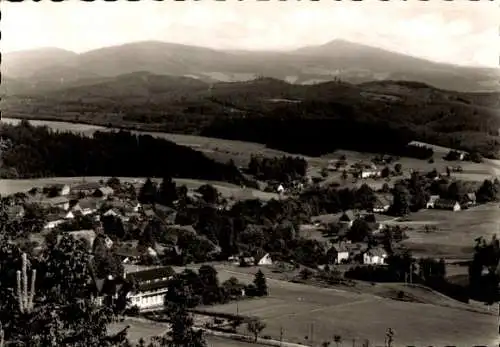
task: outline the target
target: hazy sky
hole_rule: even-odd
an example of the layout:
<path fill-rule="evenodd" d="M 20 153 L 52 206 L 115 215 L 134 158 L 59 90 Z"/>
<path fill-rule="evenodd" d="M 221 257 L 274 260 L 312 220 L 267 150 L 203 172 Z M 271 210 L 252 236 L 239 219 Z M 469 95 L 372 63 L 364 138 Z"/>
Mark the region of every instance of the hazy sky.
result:
<path fill-rule="evenodd" d="M 178 2 L 157 2 L 150 0 L 135 2 L 120 1 L 113 3 L 99 1 L 89 3 L 73 0 L 62 3 L 43 2 L 1 3 L 2 17 L 0 24 L 2 35 L 0 49 L 4 52 L 50 46 L 80 52 L 111 45 L 144 40 L 157 40 L 218 48 L 241 49 L 288 49 L 308 45 L 321 44 L 337 38 L 368 44 L 437 61 L 467 65 L 498 67 L 500 49 L 498 32 L 500 7 L 493 1 L 482 0 L 477 2 L 465 0 L 420 2 L 416 0 L 383 2 L 376 0 L 365 0 L 360 2 L 325 0 L 314 2 L 308 0 L 283 2 L 276 0 L 265 1 L 247 0 L 243 1 L 229 0 L 225 2 L 210 0 Z"/>

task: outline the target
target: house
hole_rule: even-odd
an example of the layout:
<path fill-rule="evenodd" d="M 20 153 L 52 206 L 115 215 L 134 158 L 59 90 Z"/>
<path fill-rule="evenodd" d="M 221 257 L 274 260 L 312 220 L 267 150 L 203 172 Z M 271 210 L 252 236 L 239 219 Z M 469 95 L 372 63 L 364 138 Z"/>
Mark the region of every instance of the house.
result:
<path fill-rule="evenodd" d="M 130 306 L 137 306 L 140 310 L 155 307 L 162 307 L 164 304 L 164 297 L 168 290 L 168 284 L 175 273 L 170 266 L 165 266 L 129 273 L 124 273 L 124 276 L 127 281 L 135 282 L 138 286 L 137 290 L 128 293 L 127 296 L 129 298 Z"/>
<path fill-rule="evenodd" d="M 271 258 L 269 253 L 266 253 L 257 263 L 257 265 L 261 266 L 266 265 L 272 265 L 273 263 L 272 258 Z"/>
<path fill-rule="evenodd" d="M 75 217 L 75 213 L 77 212 L 73 213 L 72 211 L 69 211 L 64 215 L 64 219 L 74 219 Z"/>
<path fill-rule="evenodd" d="M 102 215 L 107 216 L 122 217 L 122 215 L 116 208 L 112 208 L 108 210 Z"/>
<path fill-rule="evenodd" d="M 466 201 L 465 203 L 468 207 L 476 205 L 476 197 L 475 193 L 468 193 L 467 195 L 466 193 L 465 200 Z"/>
<path fill-rule="evenodd" d="M 376 169 L 370 168 L 368 169 L 364 168 L 366 169 L 361 169 L 358 173 L 359 177 L 363 179 L 370 178 L 380 177 L 381 175 L 381 171 Z"/>
<path fill-rule="evenodd" d="M 95 199 L 89 198 L 85 198 L 77 201 L 73 203 L 73 206 L 71 207 L 71 211 L 80 213 L 83 215 L 88 215 L 96 213 L 98 208 L 98 205 Z"/>
<path fill-rule="evenodd" d="M 459 202 L 455 200 L 441 199 L 439 199 L 435 201 L 434 206 L 435 209 L 450 210 L 455 212 L 461 210 L 461 206 Z"/>
<path fill-rule="evenodd" d="M 369 249 L 363 253 L 363 264 L 370 265 L 384 265 L 387 257 L 387 253 L 381 248 L 371 248 L 373 249 Z"/>
<path fill-rule="evenodd" d="M 356 220 L 356 216 L 352 210 L 348 210 L 343 213 L 339 219 L 339 224 L 342 225 L 347 226 L 348 228 L 352 227 L 353 222 Z"/>
<path fill-rule="evenodd" d="M 429 199 L 426 204 L 426 208 L 429 209 L 433 209 L 435 206 L 435 202 L 440 199 L 440 196 L 438 195 L 431 195 L 429 198 Z"/>
<path fill-rule="evenodd" d="M 373 208 L 373 212 L 376 213 L 387 213 L 389 210 L 393 202 L 393 198 L 391 194 L 376 194 L 376 200 Z"/>
<path fill-rule="evenodd" d="M 101 184 L 97 182 L 86 182 L 75 186 L 71 188 L 71 192 L 74 194 L 78 194 L 89 195 L 94 193 L 95 191 L 101 187 Z"/>
<path fill-rule="evenodd" d="M 113 195 L 114 191 L 111 187 L 107 186 L 103 187 L 100 187 L 94 191 L 92 195 L 93 197 L 102 198 L 107 198 L 112 195 Z"/>
<path fill-rule="evenodd" d="M 42 205 L 51 206 L 58 208 L 65 211 L 69 210 L 70 205 L 70 201 L 67 197 L 61 196 L 56 196 L 58 197 L 49 198 L 42 200 L 41 203 Z"/>
<path fill-rule="evenodd" d="M 280 184 L 277 189 L 278 194 L 283 194 L 285 190 L 284 186 L 281 184 Z"/>
<path fill-rule="evenodd" d="M 143 254 L 138 248 L 136 243 L 131 243 L 127 244 L 122 244 L 118 246 L 116 246 L 114 252 L 119 258 L 123 264 L 136 264 L 140 259 Z"/>
<path fill-rule="evenodd" d="M 52 197 L 59 196 L 65 196 L 69 195 L 71 190 L 69 185 L 67 184 L 52 184 L 54 185 L 47 186 L 42 189 L 43 193 Z"/>
<path fill-rule="evenodd" d="M 49 230 L 53 229 L 58 226 L 64 223 L 65 221 L 64 216 L 66 215 L 56 214 L 52 214 L 47 216 L 47 221 L 44 227 L 45 230 Z"/>
<path fill-rule="evenodd" d="M 169 224 L 175 224 L 176 216 L 177 216 L 177 212 L 176 210 L 166 206 L 160 205 L 159 204 L 155 206 L 155 210 L 156 214 L 164 223 Z"/>
<path fill-rule="evenodd" d="M 328 262 L 331 264 L 340 264 L 347 261 L 349 258 L 349 251 L 344 242 L 340 242 L 340 243 L 335 244 L 328 250 L 327 255 Z"/>

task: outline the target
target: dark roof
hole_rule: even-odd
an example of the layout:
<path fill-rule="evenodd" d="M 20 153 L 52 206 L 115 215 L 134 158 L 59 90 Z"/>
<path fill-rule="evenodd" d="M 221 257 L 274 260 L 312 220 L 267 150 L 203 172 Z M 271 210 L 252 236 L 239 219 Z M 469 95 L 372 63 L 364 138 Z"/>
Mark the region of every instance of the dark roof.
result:
<path fill-rule="evenodd" d="M 159 280 L 148 283 L 144 283 L 139 285 L 138 287 L 138 291 L 142 292 L 151 291 L 168 287 L 168 285 L 170 281 L 169 279 L 165 280 Z"/>
<path fill-rule="evenodd" d="M 60 204 L 64 204 L 69 202 L 69 199 L 66 197 L 62 196 L 58 196 L 56 197 L 44 199 L 42 203 L 54 205 Z"/>
<path fill-rule="evenodd" d="M 376 206 L 381 206 L 383 207 L 392 205 L 393 201 L 393 198 L 391 194 L 376 194 L 376 199 L 377 199 L 375 203 Z"/>
<path fill-rule="evenodd" d="M 95 190 L 100 188 L 101 186 L 101 184 L 97 182 L 87 182 L 75 186 L 71 189 L 76 191 L 89 190 Z"/>
<path fill-rule="evenodd" d="M 377 256 L 382 257 L 383 255 L 387 255 L 387 253 L 381 248 L 374 248 L 367 250 L 365 253 L 371 256 Z"/>
<path fill-rule="evenodd" d="M 447 207 L 451 208 L 457 203 L 459 203 L 455 200 L 441 199 L 437 199 L 434 204 L 436 205 L 434 206 Z"/>
<path fill-rule="evenodd" d="M 126 274 L 126 279 L 130 279 L 134 278 L 139 284 L 146 281 L 152 281 L 158 279 L 168 278 L 174 274 L 173 269 L 169 266 L 161 266 L 163 267 L 158 267 L 150 269 L 129 273 Z"/>
<path fill-rule="evenodd" d="M 473 193 L 469 193 L 465 196 L 471 201 L 475 201 L 476 199 L 476 194 L 472 192 Z"/>
<path fill-rule="evenodd" d="M 347 211 L 345 211 L 340 218 L 340 221 L 353 221 L 355 220 L 355 216 L 353 211 L 349 210 Z"/>

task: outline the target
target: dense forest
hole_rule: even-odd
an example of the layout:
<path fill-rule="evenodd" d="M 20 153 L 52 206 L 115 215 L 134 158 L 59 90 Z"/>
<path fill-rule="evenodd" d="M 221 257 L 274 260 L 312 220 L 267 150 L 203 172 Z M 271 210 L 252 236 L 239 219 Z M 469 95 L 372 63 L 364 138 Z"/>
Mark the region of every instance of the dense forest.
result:
<path fill-rule="evenodd" d="M 237 168 L 231 163 L 226 164 L 218 163 L 206 157 L 201 153 L 187 147 L 181 146 L 166 140 L 144 135 L 137 136 L 125 131 L 113 132 L 96 132 L 92 138 L 70 133 L 53 132 L 44 127 L 33 127 L 26 121 L 17 126 L 3 125 L 0 131 L 0 137 L 5 145 L 2 155 L 2 175 L 21 178 L 60 176 L 118 176 L 141 177 L 163 177 L 168 176 L 212 180 L 219 180 L 243 184 L 245 180 Z"/>
<path fill-rule="evenodd" d="M 210 88 L 193 82 L 193 86 L 169 78 L 159 79 L 146 75 L 135 74 L 124 77 L 103 91 L 103 85 L 86 86 L 41 97 L 10 97 L 5 100 L 4 115 L 10 117 L 49 119 L 146 130 L 190 134 L 263 143 L 271 147 L 299 154 L 323 154 L 339 148 L 401 155 L 401 149 L 409 142 L 415 140 L 472 152 L 477 152 L 486 157 L 497 157 L 500 146 L 499 139 L 500 119 L 497 115 L 498 94 L 462 93 L 440 90 L 422 83 L 395 81 L 387 81 L 356 85 L 338 81 L 311 85 L 295 85 L 271 78 L 262 78 L 249 82 L 217 83 Z M 147 98 L 142 94 L 143 89 L 148 91 Z"/>

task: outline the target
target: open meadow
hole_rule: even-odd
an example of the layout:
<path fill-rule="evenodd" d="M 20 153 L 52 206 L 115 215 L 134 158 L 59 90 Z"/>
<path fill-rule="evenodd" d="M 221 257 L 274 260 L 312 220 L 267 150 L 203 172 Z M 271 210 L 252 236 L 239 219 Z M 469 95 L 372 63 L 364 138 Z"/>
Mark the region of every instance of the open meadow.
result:
<path fill-rule="evenodd" d="M 151 321 L 142 321 L 138 319 L 125 319 L 124 321 L 112 323 L 108 329 L 110 333 L 116 333 L 128 326 L 129 326 L 128 333 L 128 337 L 131 342 L 137 343 L 140 338 L 142 338 L 146 341 L 155 336 L 160 336 L 166 333 L 168 329 L 165 324 Z M 208 335 L 206 334 L 207 346 L 212 347 L 248 347 L 255 346 L 254 344 L 246 343 L 245 342 Z"/>
<path fill-rule="evenodd" d="M 323 288 L 271 279 L 268 279 L 269 297 L 207 307 L 204 309 L 215 312 L 234 313 L 238 312 L 243 315 L 258 317 L 267 324 L 262 334 L 278 339 L 282 328 L 284 340 L 297 343 L 312 343 L 319 346 L 323 341 L 333 341 L 333 335 L 339 335 L 350 344 L 354 338 L 360 346 L 364 339 L 369 339 L 372 345 L 383 345 L 386 328 L 392 328 L 395 332 L 395 346 L 412 345 L 416 346 L 475 345 L 492 345 L 498 337 L 496 319 L 495 315 L 449 307 L 426 304 L 396 301 L 369 294 L 362 294 L 329 288 Z M 216 266 L 221 280 L 233 276 L 246 283 L 250 282 L 254 276 L 250 273 L 241 273 Z M 246 332 L 243 326 L 240 332 Z"/>
<path fill-rule="evenodd" d="M 105 181 L 111 177 L 57 177 L 33 179 L 0 179 L 0 195 L 7 195 L 19 192 L 26 192 L 35 187 L 43 187 L 47 185 L 59 183 L 73 185 L 80 184 L 83 182 L 94 182 Z M 278 199 L 278 194 L 274 193 L 264 192 L 250 188 L 241 188 L 240 186 L 225 182 L 211 181 L 205 181 L 190 179 L 173 179 L 177 185 L 185 185 L 190 190 L 194 190 L 204 184 L 212 184 L 221 194 L 224 198 L 234 198 L 235 200 L 250 199 L 254 199 L 269 200 L 274 198 Z M 123 182 L 136 182 L 138 186 L 145 178 L 118 177 Z M 152 179 L 159 184 L 162 179 Z"/>
<path fill-rule="evenodd" d="M 411 214 L 402 221 L 388 221 L 387 224 L 405 226 L 410 227 L 406 234 L 410 238 L 402 242 L 411 249 L 416 256 L 442 257 L 449 259 L 470 259 L 473 253 L 474 239 L 481 237 L 489 238 L 496 233 L 500 237 L 500 210 L 498 204 L 487 204 L 474 207 L 470 209 L 456 212 L 440 210 L 423 210 Z M 425 225 L 434 226 L 436 230 L 425 231 Z"/>

